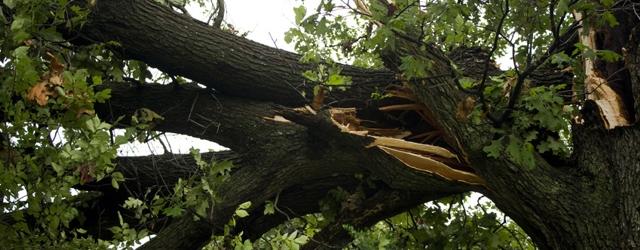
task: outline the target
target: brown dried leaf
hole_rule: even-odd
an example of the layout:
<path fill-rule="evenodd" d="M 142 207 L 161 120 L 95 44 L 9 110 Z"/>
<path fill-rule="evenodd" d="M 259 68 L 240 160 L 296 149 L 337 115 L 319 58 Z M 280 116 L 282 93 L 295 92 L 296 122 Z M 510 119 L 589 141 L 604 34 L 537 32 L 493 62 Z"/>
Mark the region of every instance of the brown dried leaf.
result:
<path fill-rule="evenodd" d="M 48 52 L 45 54 L 49 57 L 50 63 L 50 72 L 52 76 L 55 75 L 59 76 L 64 70 L 64 65 L 58 60 L 56 56 L 49 52 Z"/>
<path fill-rule="evenodd" d="M 49 77 L 48 82 L 54 85 L 61 86 L 63 83 L 63 79 L 60 74 L 56 75 L 53 75 L 53 74 Z"/>
<path fill-rule="evenodd" d="M 469 96 L 464 100 L 457 104 L 457 108 L 456 117 L 459 121 L 466 121 L 469 116 L 473 110 L 475 106 L 476 101 L 473 97 Z"/>
<path fill-rule="evenodd" d="M 30 89 L 27 95 L 28 100 L 33 101 L 35 101 L 38 105 L 43 106 L 45 106 L 50 96 L 54 94 L 48 87 L 49 82 L 45 80 L 38 83 Z"/>
<path fill-rule="evenodd" d="M 50 97 L 57 97 L 58 95 L 54 88 L 57 86 L 63 86 L 63 79 L 62 74 L 64 70 L 64 66 L 52 53 L 48 52 L 46 54 L 49 60 L 50 60 L 49 71 L 48 73 L 42 76 L 41 81 L 37 83 L 31 88 L 27 94 L 27 99 L 31 101 L 35 101 L 38 105 L 42 106 L 46 105 Z"/>
<path fill-rule="evenodd" d="M 85 164 L 80 166 L 77 169 L 80 175 L 80 183 L 83 184 L 91 182 L 94 180 L 93 176 L 94 168 L 95 168 L 93 165 Z"/>

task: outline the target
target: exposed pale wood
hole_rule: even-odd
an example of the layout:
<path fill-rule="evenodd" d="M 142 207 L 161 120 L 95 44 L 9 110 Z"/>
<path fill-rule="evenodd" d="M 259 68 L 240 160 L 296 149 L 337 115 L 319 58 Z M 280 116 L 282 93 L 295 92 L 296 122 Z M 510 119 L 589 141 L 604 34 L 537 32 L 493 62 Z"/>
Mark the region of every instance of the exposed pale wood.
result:
<path fill-rule="evenodd" d="M 379 146 L 390 147 L 400 150 L 410 151 L 422 154 L 430 154 L 440 156 L 446 158 L 457 158 L 457 156 L 448 150 L 444 148 L 432 145 L 417 143 L 394 138 L 374 136 L 370 136 L 376 140 L 367 147 Z"/>
<path fill-rule="evenodd" d="M 602 75 L 595 66 L 593 59 L 585 57 L 583 61 L 585 73 L 585 88 L 587 100 L 593 100 L 597 105 L 600 117 L 604 124 L 605 128 L 610 129 L 621 126 L 627 126 L 631 124 L 630 116 L 627 113 L 621 96 L 610 87 L 608 81 L 600 76 Z M 597 50 L 596 43 L 596 34 L 595 27 L 590 27 L 587 31 L 583 28 L 579 29 L 580 37 L 580 42 L 587 47 L 593 50 Z M 582 20 L 583 16 L 582 13 L 576 11 L 574 14 L 576 20 Z"/>
<path fill-rule="evenodd" d="M 436 160 L 436 158 L 452 159 L 459 162 L 457 155 L 442 147 L 408 141 L 402 139 L 384 136 L 375 136 L 370 134 L 368 129 L 359 125 L 359 121 L 356 116 L 356 110 L 350 108 L 330 109 L 331 118 L 333 123 L 340 128 L 342 132 L 373 138 L 375 140 L 366 147 L 377 147 L 398 160 L 408 167 L 421 171 L 427 172 L 448 180 L 461 182 L 474 185 L 484 185 L 484 181 L 479 177 L 473 173 L 460 170 L 451 167 L 443 162 Z M 389 106 L 393 109 L 414 109 L 418 104 L 410 104 L 408 105 L 399 105 Z"/>
<path fill-rule="evenodd" d="M 417 170 L 427 172 L 438 176 L 448 180 L 461 182 L 474 185 L 484 185 L 485 183 L 481 178 L 474 174 L 467 172 L 454 169 L 440 162 L 425 156 L 389 147 L 378 145 L 380 149 L 402 162 L 407 166 Z"/>
<path fill-rule="evenodd" d="M 395 138 L 401 139 L 411 135 L 411 131 L 407 131 L 397 128 L 367 128 L 367 130 L 377 135 Z"/>
<path fill-rule="evenodd" d="M 263 117 L 263 119 L 276 122 L 287 123 L 292 123 L 292 122 L 283 117 L 279 115 L 275 115 L 274 117 Z"/>
<path fill-rule="evenodd" d="M 598 107 L 601 118 L 604 122 L 606 129 L 612 129 L 619 126 L 627 126 L 631 124 L 625 109 L 622 98 L 609 86 L 606 80 L 594 74 L 594 72 L 589 72 L 585 81 L 587 92 L 587 99 L 595 101 Z"/>
<path fill-rule="evenodd" d="M 385 111 L 404 110 L 419 110 L 424 109 L 424 106 L 416 103 L 412 104 L 404 104 L 392 105 L 381 107 L 378 109 L 381 111 Z"/>
<path fill-rule="evenodd" d="M 360 135 L 374 135 L 390 137 L 397 138 L 403 138 L 411 135 L 411 132 L 407 131 L 397 128 L 372 128 L 366 127 L 361 125 L 361 120 L 356 117 L 356 108 L 332 108 L 330 111 L 332 121 L 344 132 L 354 133 Z"/>

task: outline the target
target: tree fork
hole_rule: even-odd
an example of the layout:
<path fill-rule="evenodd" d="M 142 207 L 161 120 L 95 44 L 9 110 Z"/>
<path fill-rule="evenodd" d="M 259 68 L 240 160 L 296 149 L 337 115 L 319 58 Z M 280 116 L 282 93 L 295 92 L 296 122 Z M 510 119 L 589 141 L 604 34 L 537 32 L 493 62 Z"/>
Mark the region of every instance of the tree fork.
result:
<path fill-rule="evenodd" d="M 361 150 L 370 142 L 359 137 L 343 133 L 329 123 L 322 125 L 304 127 L 296 124 L 271 120 L 279 111 L 272 104 L 222 96 L 212 97 L 209 90 L 188 86 L 177 90 L 171 86 L 161 85 L 146 85 L 142 88 L 125 84 L 109 84 L 113 94 L 110 103 L 96 106 L 97 114 L 106 120 L 133 113 L 138 108 L 145 107 L 155 111 L 165 119 L 155 125 L 155 130 L 191 135 L 204 139 L 220 142 L 229 147 L 238 155 L 242 163 L 232 174 L 228 183 L 221 187 L 222 201 L 212 214 L 216 217 L 209 219 L 208 227 L 220 227 L 225 224 L 236 206 L 246 201 L 251 201 L 254 206 L 250 212 L 261 214 L 260 206 L 267 200 L 271 200 L 280 194 L 285 200 L 291 190 L 294 186 L 313 193 L 313 189 L 303 188 L 308 185 L 318 185 L 323 182 L 326 187 L 316 195 L 308 194 L 310 199 L 305 207 L 295 209 L 303 213 L 317 212 L 317 202 L 329 190 L 328 186 L 336 187 L 341 183 L 339 176 L 353 176 L 357 173 L 364 173 L 382 181 L 398 192 L 412 192 L 434 197 L 476 189 L 460 183 L 452 183 L 433 176 L 408 169 L 396 160 L 379 150 L 373 149 Z M 202 115 L 197 119 L 207 119 L 220 125 L 214 129 L 203 130 L 199 125 L 189 122 L 190 116 L 194 117 L 198 114 Z M 210 233 L 220 229 L 212 228 L 199 235 L 203 245 L 210 239 Z M 245 230 L 253 237 L 263 231 L 249 230 L 253 225 Z M 391 215 L 386 211 L 380 211 L 385 215 Z M 273 223 L 285 221 L 280 218 Z M 164 241 L 160 237 L 154 241 Z M 336 182 L 327 181 L 335 178 Z"/>

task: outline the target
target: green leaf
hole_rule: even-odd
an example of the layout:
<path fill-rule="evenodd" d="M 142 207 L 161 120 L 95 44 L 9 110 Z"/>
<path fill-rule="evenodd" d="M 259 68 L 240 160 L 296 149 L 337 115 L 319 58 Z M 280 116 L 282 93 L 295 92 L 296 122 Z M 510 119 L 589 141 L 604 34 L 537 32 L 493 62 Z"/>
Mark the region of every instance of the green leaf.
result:
<path fill-rule="evenodd" d="M 120 225 L 124 225 L 125 224 L 122 217 L 121 213 L 119 211 L 117 212 L 118 216 L 119 222 Z"/>
<path fill-rule="evenodd" d="M 23 30 L 28 26 L 31 21 L 30 17 L 28 16 L 18 15 L 16 16 L 15 16 L 13 21 L 11 24 L 11 28 L 10 26 L 11 31 L 15 32 Z"/>
<path fill-rule="evenodd" d="M 16 3 L 15 0 L 3 0 L 3 3 L 8 7 L 11 9 L 15 8 L 16 7 Z"/>
<path fill-rule="evenodd" d="M 509 135 L 506 150 L 505 150 L 511 160 L 515 163 L 524 167 L 524 169 L 531 170 L 535 165 L 534 152 L 534 148 L 532 144 L 527 142 L 523 142 L 518 138 L 513 135 Z"/>
<path fill-rule="evenodd" d="M 103 103 L 107 101 L 111 96 L 111 89 L 105 89 L 96 93 L 95 96 L 96 102 L 101 103 Z"/>
<path fill-rule="evenodd" d="M 567 13 L 569 10 L 569 4 L 570 0 L 560 0 L 559 2 L 558 0 L 557 12 L 560 13 Z"/>
<path fill-rule="evenodd" d="M 51 166 L 52 166 L 54 170 L 57 174 L 58 177 L 63 175 L 65 171 L 65 167 L 55 162 L 51 162 Z"/>
<path fill-rule="evenodd" d="M 247 209 L 251 207 L 252 203 L 250 201 L 246 201 L 248 202 L 245 202 L 241 204 L 240 204 L 238 208 L 241 209 Z"/>
<path fill-rule="evenodd" d="M 309 239 L 307 236 L 303 235 L 300 236 L 294 239 L 294 241 L 296 244 L 303 245 L 307 243 Z"/>
<path fill-rule="evenodd" d="M 604 7 L 608 8 L 612 6 L 613 6 L 614 0 L 600 0 L 600 1 Z"/>
<path fill-rule="evenodd" d="M 308 70 L 304 72 L 303 71 L 303 76 L 307 79 L 313 82 L 318 82 L 319 80 L 317 72 L 311 71 L 312 70 Z"/>
<path fill-rule="evenodd" d="M 221 174 L 223 174 L 229 172 L 234 166 L 232 161 L 225 161 L 216 162 L 211 170 L 212 173 Z"/>
<path fill-rule="evenodd" d="M 144 204 L 141 200 L 131 197 L 129 197 L 124 203 L 124 208 L 136 208 L 140 207 Z"/>
<path fill-rule="evenodd" d="M 565 65 L 570 64 L 573 60 L 573 59 L 563 52 L 558 53 L 554 54 L 553 54 L 551 58 L 552 63 L 561 65 Z"/>
<path fill-rule="evenodd" d="M 622 59 L 622 56 L 619 54 L 613 51 L 607 50 L 599 50 L 596 52 L 597 56 L 608 62 L 614 62 L 618 61 Z"/>
<path fill-rule="evenodd" d="M 296 24 L 301 24 L 302 22 L 302 21 L 306 15 L 306 8 L 302 5 L 298 7 L 294 7 L 295 19 Z"/>
<path fill-rule="evenodd" d="M 96 117 L 92 117 L 94 118 L 88 119 L 86 120 L 84 126 L 85 124 L 85 128 L 89 130 L 90 132 L 95 133 L 98 125 L 99 121 L 97 121 L 98 118 Z"/>
<path fill-rule="evenodd" d="M 457 15 L 455 18 L 455 24 L 456 30 L 460 30 L 464 29 L 464 20 L 462 16 L 461 15 Z"/>
<path fill-rule="evenodd" d="M 265 206 L 263 214 L 266 215 L 274 214 L 275 213 L 275 209 L 274 204 L 272 201 L 266 201 L 265 204 Z"/>
<path fill-rule="evenodd" d="M 500 137 L 502 138 L 496 140 L 492 140 L 491 144 L 483 148 L 483 151 L 488 154 L 489 157 L 496 158 L 496 159 L 501 156 L 504 149 L 503 143 L 504 137 Z"/>
<path fill-rule="evenodd" d="M 171 206 L 173 207 L 168 207 L 164 209 L 163 208 L 163 213 L 168 216 L 173 217 L 178 217 L 182 215 L 184 211 L 184 209 L 180 207 L 176 206 Z"/>
<path fill-rule="evenodd" d="M 337 74 L 331 74 L 328 79 L 326 83 L 327 85 L 332 86 L 342 86 L 347 85 L 351 83 L 351 78 L 346 76 L 344 76 Z"/>
<path fill-rule="evenodd" d="M 202 202 L 196 207 L 196 211 L 195 211 L 198 216 L 205 218 L 207 215 L 207 209 L 210 207 L 209 202 L 205 201 L 203 202 Z"/>
<path fill-rule="evenodd" d="M 111 173 L 112 180 L 113 179 L 117 181 L 120 182 L 124 181 L 124 177 L 122 173 L 120 172 L 115 172 Z"/>
<path fill-rule="evenodd" d="M 403 71 L 404 76 L 409 79 L 416 78 L 423 78 L 427 76 L 427 70 L 432 63 L 421 57 L 406 56 L 401 58 L 402 62 L 399 69 Z"/>
<path fill-rule="evenodd" d="M 236 210 L 235 214 L 239 217 L 242 218 L 246 217 L 250 214 L 245 210 L 239 209 L 240 210 Z"/>
<path fill-rule="evenodd" d="M 475 82 L 472 78 L 466 77 L 462 77 L 464 78 L 459 79 L 460 84 L 463 89 L 470 89 L 474 87 Z"/>
<path fill-rule="evenodd" d="M 119 189 L 119 186 L 118 181 L 114 180 L 116 179 L 111 179 L 111 184 L 113 188 L 118 189 Z"/>
<path fill-rule="evenodd" d="M 43 39 L 50 41 L 56 41 L 54 42 L 64 41 L 64 39 L 60 33 L 59 33 L 55 27 L 51 27 L 40 31 L 39 34 Z"/>
<path fill-rule="evenodd" d="M 615 27 L 619 25 L 619 23 L 614 15 L 609 11 L 605 11 L 602 15 L 603 20 L 611 27 Z"/>
<path fill-rule="evenodd" d="M 99 75 L 93 75 L 92 78 L 92 82 L 94 85 L 98 85 L 102 84 L 102 77 Z M 104 91 L 109 90 L 109 94 L 110 93 L 110 89 L 106 89 L 102 91 Z"/>
<path fill-rule="evenodd" d="M 333 10 L 335 6 L 332 1 L 328 1 L 323 4 L 323 7 L 326 12 L 330 12 L 333 11 Z"/>

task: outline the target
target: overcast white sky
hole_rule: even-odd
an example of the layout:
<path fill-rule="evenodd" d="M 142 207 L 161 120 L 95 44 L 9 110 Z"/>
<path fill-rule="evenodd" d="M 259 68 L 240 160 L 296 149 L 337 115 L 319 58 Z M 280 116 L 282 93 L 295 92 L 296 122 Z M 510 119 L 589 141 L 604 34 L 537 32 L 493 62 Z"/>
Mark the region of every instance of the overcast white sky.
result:
<path fill-rule="evenodd" d="M 226 5 L 226 10 L 225 21 L 235 26 L 237 30 L 242 32 L 249 31 L 248 38 L 266 45 L 275 46 L 269 34 L 277 41 L 277 47 L 291 51 L 292 47 L 284 42 L 284 33 L 290 28 L 295 26 L 293 8 L 301 4 L 301 0 L 227 0 Z M 198 6 L 192 6 L 188 9 L 192 16 L 201 20 L 209 18 L 204 16 Z M 317 0 L 306 0 L 305 5 L 309 8 L 313 8 L 320 2 Z"/>

